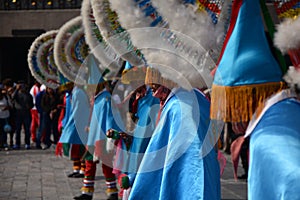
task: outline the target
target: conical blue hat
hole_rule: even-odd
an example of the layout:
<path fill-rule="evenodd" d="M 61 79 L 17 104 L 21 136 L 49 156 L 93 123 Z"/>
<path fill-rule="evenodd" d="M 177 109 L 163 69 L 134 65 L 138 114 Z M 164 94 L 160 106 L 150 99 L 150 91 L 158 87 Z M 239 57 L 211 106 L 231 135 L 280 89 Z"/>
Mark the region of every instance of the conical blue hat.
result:
<path fill-rule="evenodd" d="M 132 69 L 133 66 L 127 61 L 126 62 L 124 70 L 128 70 Z"/>
<path fill-rule="evenodd" d="M 259 104 L 263 100 L 283 87 L 281 68 L 272 54 L 264 29 L 263 21 L 261 17 L 259 0 L 234 0 L 232 7 L 231 20 L 215 73 L 212 91 L 212 101 L 211 118 L 234 122 L 249 121 L 253 113 Z"/>
<path fill-rule="evenodd" d="M 88 84 L 98 84 L 104 82 L 103 76 L 98 66 L 100 63 L 96 61 L 95 57 L 92 54 L 88 56 L 86 60 L 86 65 L 88 68 Z"/>

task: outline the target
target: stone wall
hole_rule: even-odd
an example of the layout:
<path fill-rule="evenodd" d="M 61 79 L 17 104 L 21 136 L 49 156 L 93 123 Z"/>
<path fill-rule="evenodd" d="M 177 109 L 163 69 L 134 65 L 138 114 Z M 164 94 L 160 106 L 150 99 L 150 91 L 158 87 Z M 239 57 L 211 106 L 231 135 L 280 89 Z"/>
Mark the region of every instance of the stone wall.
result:
<path fill-rule="evenodd" d="M 30 33 L 30 30 L 42 30 L 47 31 L 51 30 L 58 29 L 66 22 L 75 17 L 80 15 L 80 9 L 64 9 L 60 10 L 31 10 L 9 11 L 0 11 L 0 37 L 11 37 L 15 36 L 11 33 L 15 30 L 22 32 L 24 34 L 28 32 Z M 33 36 L 35 35 L 22 35 L 25 36 Z M 19 35 L 14 35 L 17 36 Z"/>

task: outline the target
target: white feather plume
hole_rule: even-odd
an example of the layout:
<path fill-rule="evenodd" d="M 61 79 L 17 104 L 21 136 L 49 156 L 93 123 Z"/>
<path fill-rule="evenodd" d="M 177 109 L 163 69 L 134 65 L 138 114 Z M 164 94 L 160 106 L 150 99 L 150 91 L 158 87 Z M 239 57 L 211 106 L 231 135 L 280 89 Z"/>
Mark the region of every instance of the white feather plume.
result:
<path fill-rule="evenodd" d="M 182 0 L 163 0 L 165 1 L 157 0 L 151 0 L 157 9 L 168 22 L 171 29 L 175 30 L 192 38 L 196 41 L 201 44 L 203 48 L 207 50 L 211 50 L 214 54 L 212 56 L 216 62 L 217 57 L 218 58 L 221 44 L 224 36 L 224 31 L 223 22 L 219 21 L 216 25 L 212 23 L 211 17 L 205 12 L 199 12 L 196 6 L 189 5 L 189 6 L 184 5 Z"/>
<path fill-rule="evenodd" d="M 141 50 L 147 60 L 147 64 L 159 70 L 164 78 L 171 80 L 186 89 L 190 89 L 194 87 L 211 87 L 212 79 L 209 74 L 208 66 L 214 67 L 214 63 L 205 50 L 199 43 L 189 36 L 181 34 L 182 33 L 172 30 L 168 30 L 160 27 L 156 28 L 150 27 L 151 21 L 150 17 L 146 17 L 142 10 L 137 7 L 133 0 L 125 0 L 121 2 L 117 0 L 110 0 L 112 9 L 116 11 L 119 15 L 121 24 L 129 33 L 133 44 Z M 185 46 L 185 50 L 183 50 L 179 47 L 177 48 L 172 44 L 173 43 L 161 35 L 171 33 L 176 37 L 176 39 L 183 42 Z M 162 25 L 166 25 L 169 21 L 165 21 Z"/>
<path fill-rule="evenodd" d="M 287 18 L 281 23 L 277 26 L 277 30 L 274 36 L 274 43 L 276 47 L 280 49 L 282 53 L 286 53 L 291 49 L 296 49 L 300 48 L 300 17 L 294 19 Z"/>
<path fill-rule="evenodd" d="M 290 66 L 287 72 L 284 77 L 284 80 L 292 87 L 294 87 L 295 84 L 300 90 L 300 71 L 295 69 L 295 67 L 294 66 Z"/>
<path fill-rule="evenodd" d="M 127 30 L 136 28 L 140 28 L 149 27 L 151 20 L 150 18 L 146 18 L 144 13 L 139 9 L 138 10 L 137 5 L 134 0 L 124 0 L 120 1 L 116 0 L 110 0 L 112 10 L 116 11 L 120 17 L 119 20 L 122 26 Z"/>

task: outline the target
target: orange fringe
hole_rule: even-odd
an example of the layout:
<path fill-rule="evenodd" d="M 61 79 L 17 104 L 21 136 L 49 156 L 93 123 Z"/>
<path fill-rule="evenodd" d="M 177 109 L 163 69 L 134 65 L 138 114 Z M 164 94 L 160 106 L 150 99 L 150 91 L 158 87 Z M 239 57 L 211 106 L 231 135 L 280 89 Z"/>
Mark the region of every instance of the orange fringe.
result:
<path fill-rule="evenodd" d="M 272 95 L 286 88 L 286 84 L 283 82 L 273 82 L 271 83 L 255 84 L 251 85 L 235 86 L 221 86 L 213 84 L 212 89 L 211 100 L 211 104 L 210 115 L 211 119 L 221 120 L 225 122 L 246 122 L 250 121 L 255 111 L 259 115 L 263 108 L 265 100 Z"/>

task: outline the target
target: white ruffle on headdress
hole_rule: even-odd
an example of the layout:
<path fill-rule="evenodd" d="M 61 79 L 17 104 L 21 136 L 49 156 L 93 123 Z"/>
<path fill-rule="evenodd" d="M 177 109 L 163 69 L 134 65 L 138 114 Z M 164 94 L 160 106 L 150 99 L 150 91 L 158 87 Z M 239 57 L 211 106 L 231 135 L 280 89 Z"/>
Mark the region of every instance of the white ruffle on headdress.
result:
<path fill-rule="evenodd" d="M 111 6 L 109 0 L 91 0 L 92 9 L 96 24 L 98 27 L 104 39 L 118 54 L 121 57 L 135 66 L 142 65 L 144 64 L 143 56 L 137 48 L 133 46 L 130 38 L 128 34 L 120 24 L 118 14 L 111 10 Z"/>
<path fill-rule="evenodd" d="M 93 14 L 90 0 L 84 0 L 82 3 L 81 9 L 81 13 L 86 41 L 91 51 L 99 61 L 101 63 L 100 66 L 100 70 L 103 71 L 107 69 L 107 68 L 111 71 L 106 76 L 106 77 L 115 76 L 120 69 L 122 65 L 123 61 L 120 57 L 111 46 L 107 43 L 105 41 L 98 27 L 97 27 L 95 19 Z"/>
<path fill-rule="evenodd" d="M 58 32 L 57 30 L 51 30 L 41 35 L 35 39 L 30 48 L 27 56 L 27 60 L 30 71 L 33 76 L 39 83 L 43 84 L 48 87 L 55 89 L 59 86 L 59 73 L 57 67 L 53 61 L 53 50 L 54 40 Z"/>
<path fill-rule="evenodd" d="M 82 18 L 83 17 L 79 16 L 70 20 L 63 25 L 59 30 L 55 39 L 54 46 L 54 56 L 55 62 L 58 67 L 59 71 L 68 79 L 73 82 L 74 82 L 77 76 L 78 71 L 81 65 L 81 61 L 78 58 L 78 56 L 83 57 L 83 58 L 87 55 L 79 55 L 82 52 L 78 52 L 79 54 L 74 54 L 70 54 L 71 50 L 71 48 L 75 47 L 76 43 L 74 43 L 75 38 L 79 42 L 78 38 L 74 37 L 78 35 L 76 35 L 72 37 L 73 34 L 77 32 L 83 36 L 81 28 L 82 28 Z M 88 48 L 87 44 L 85 44 L 85 41 L 78 45 L 85 45 L 86 47 L 81 46 L 80 48 Z M 69 38 L 73 38 L 73 43 L 69 43 L 67 42 L 71 39 Z M 69 63 L 68 60 L 73 60 L 72 63 Z"/>

